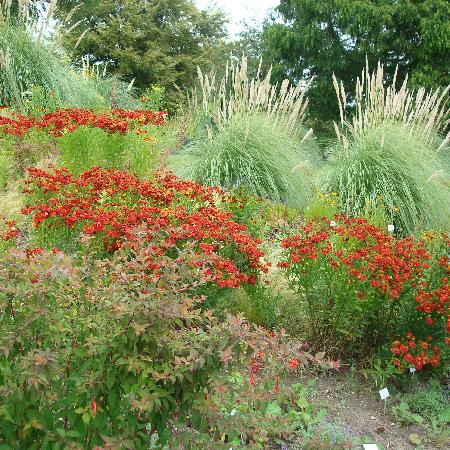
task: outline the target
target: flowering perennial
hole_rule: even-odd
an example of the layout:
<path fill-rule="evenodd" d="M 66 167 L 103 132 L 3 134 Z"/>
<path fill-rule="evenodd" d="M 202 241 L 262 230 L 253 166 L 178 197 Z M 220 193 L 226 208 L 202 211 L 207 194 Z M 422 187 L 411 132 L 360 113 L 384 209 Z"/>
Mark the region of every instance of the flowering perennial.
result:
<path fill-rule="evenodd" d="M 21 136 L 31 129 L 35 128 L 48 130 L 48 133 L 58 137 L 62 136 L 66 132 L 71 132 L 82 125 L 96 128 L 100 128 L 110 133 L 126 133 L 134 126 L 141 126 L 150 124 L 159 125 L 164 125 L 165 112 L 154 112 L 150 110 L 142 110 L 130 111 L 122 109 L 115 109 L 111 110 L 110 114 L 97 114 L 90 110 L 79 108 L 73 109 L 63 109 L 53 112 L 45 114 L 39 117 L 33 116 L 28 117 L 18 114 L 10 117 L 4 116 L 0 116 L 0 130 L 7 134 Z"/>
<path fill-rule="evenodd" d="M 43 170 L 35 168 L 29 169 L 28 188 L 24 190 L 34 199 L 33 203 L 23 209 L 23 214 L 33 214 L 34 227 L 46 226 L 46 235 L 51 236 L 52 230 L 64 228 L 78 234 L 83 234 L 95 239 L 108 253 L 126 245 L 136 249 L 144 241 L 152 244 L 154 259 L 148 262 L 148 270 L 157 274 L 159 268 L 158 257 L 167 254 L 174 254 L 188 242 L 194 243 L 197 253 L 203 256 L 202 261 L 208 273 L 220 287 L 237 287 L 242 283 L 254 283 L 259 270 L 267 270 L 261 259 L 263 255 L 259 248 L 260 241 L 247 233 L 244 225 L 235 222 L 231 213 L 218 205 L 226 205 L 227 195 L 217 188 L 207 188 L 190 181 L 182 181 L 170 174 L 159 174 L 154 182 L 140 180 L 129 173 L 96 167 L 75 177 L 64 169 Z"/>
<path fill-rule="evenodd" d="M 347 218 L 338 214 L 331 225 L 329 220 L 313 221 L 302 227 L 300 234 L 284 239 L 281 246 L 286 250 L 287 259 L 279 263 L 279 267 L 286 268 L 291 282 L 310 298 L 322 288 L 319 295 L 328 297 L 322 314 L 328 314 L 328 325 L 333 324 L 338 332 L 343 332 L 350 340 L 367 338 L 373 327 L 381 326 L 374 334 L 373 340 L 382 335 L 386 338 L 390 335 L 402 336 L 411 327 L 425 339 L 429 336 L 434 341 L 433 353 L 426 354 L 428 344 L 420 344 L 421 340 L 408 339 L 409 344 L 402 343 L 398 338 L 392 345 L 392 353 L 402 358 L 419 369 L 428 364 L 436 366 L 440 359 L 439 345 L 449 344 L 450 322 L 450 287 L 448 282 L 449 260 L 447 255 L 433 257 L 425 242 L 412 237 L 397 239 L 378 227 L 370 224 L 363 218 Z M 396 366 L 401 367 L 400 359 L 395 357 Z M 449 239 L 443 236 L 444 249 Z M 316 308 L 321 308 L 315 296 Z M 348 327 L 342 322 L 348 319 Z M 359 321 L 363 324 L 358 331 Z"/>

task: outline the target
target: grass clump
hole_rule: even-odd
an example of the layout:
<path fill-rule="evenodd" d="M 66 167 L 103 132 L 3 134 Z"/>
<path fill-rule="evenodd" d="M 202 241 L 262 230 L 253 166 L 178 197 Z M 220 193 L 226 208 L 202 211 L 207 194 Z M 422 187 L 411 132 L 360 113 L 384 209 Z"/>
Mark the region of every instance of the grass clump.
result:
<path fill-rule="evenodd" d="M 448 114 L 446 99 L 448 88 L 441 93 L 437 91 L 427 93 L 422 89 L 416 92 L 408 91 L 405 81 L 398 91 L 395 86 L 396 80 L 386 87 L 383 81 L 383 67 L 379 65 L 377 71 L 371 74 L 368 66 L 357 81 L 355 93 L 355 102 L 351 115 L 346 112 L 347 96 L 342 85 L 333 79 L 338 99 L 340 112 L 340 126 L 334 123 L 338 142 L 329 149 L 329 160 L 323 171 L 322 186 L 326 191 L 336 191 L 339 195 L 341 211 L 348 216 L 356 217 L 365 215 L 368 209 L 381 206 L 384 210 L 380 212 L 385 219 L 394 224 L 399 235 L 414 233 L 423 228 L 447 228 L 447 221 L 450 211 L 450 185 L 448 175 L 448 159 L 445 155 L 450 135 L 442 139 L 441 135 L 446 133 L 448 124 L 445 119 Z"/>
<path fill-rule="evenodd" d="M 136 103 L 132 97 L 131 86 L 129 90 L 124 83 L 96 72 L 84 67 L 81 72 L 74 69 L 70 62 L 60 50 L 50 43 L 40 40 L 34 35 L 33 31 L 19 25 L 14 25 L 0 21 L 0 97 L 3 104 L 8 104 L 19 110 L 26 110 L 27 103 L 36 92 L 36 89 L 41 89 L 46 93 L 51 93 L 58 106 L 96 108 L 106 107 L 112 103 L 116 106 L 125 107 L 135 107 Z"/>
<path fill-rule="evenodd" d="M 212 135 L 200 137 L 176 155 L 172 156 L 170 162 L 177 175 L 194 180 L 208 186 L 218 185 L 228 189 L 236 189 L 245 186 L 251 194 L 275 201 L 285 202 L 297 206 L 305 206 L 313 193 L 313 187 L 311 174 L 315 161 L 314 156 L 309 156 L 304 146 L 300 144 L 300 140 L 287 134 L 279 128 L 267 122 L 262 115 L 237 116 L 226 123 L 220 131 Z"/>
<path fill-rule="evenodd" d="M 155 171 L 158 161 L 159 153 L 151 141 L 147 142 L 140 136 L 133 134 L 109 133 L 101 129 L 84 126 L 80 126 L 73 132 L 64 135 L 58 139 L 58 146 L 62 165 L 74 173 L 78 174 L 97 166 L 119 169 L 126 169 L 139 176 L 146 176 Z"/>
<path fill-rule="evenodd" d="M 206 75 L 199 71 L 200 92 L 194 91 L 189 98 L 191 110 L 186 115 L 189 119 L 185 126 L 186 133 L 181 140 L 181 149 L 169 159 L 169 163 L 179 176 L 193 179 L 205 185 L 218 185 L 230 190 L 244 188 L 252 195 L 301 207 L 307 205 L 312 193 L 312 171 L 319 162 L 317 147 L 311 130 L 306 132 L 302 124 L 305 118 L 308 102 L 305 97 L 306 87 L 293 86 L 286 80 L 279 86 L 270 83 L 271 71 L 263 78 L 259 71 L 253 79 L 248 78 L 247 61 L 244 56 L 241 61 L 226 66 L 225 75 L 219 83 L 214 74 Z"/>
<path fill-rule="evenodd" d="M 437 153 L 432 151 L 427 145 L 395 124 L 384 124 L 368 130 L 362 135 L 351 141 L 347 149 L 338 144 L 330 150 L 329 159 L 324 176 L 325 190 L 338 192 L 341 211 L 348 216 L 363 216 L 371 205 L 384 205 L 384 213 L 389 221 L 395 225 L 397 231 L 402 235 L 415 232 L 423 227 L 445 228 L 450 212 L 448 181 L 444 170 L 444 166 Z"/>

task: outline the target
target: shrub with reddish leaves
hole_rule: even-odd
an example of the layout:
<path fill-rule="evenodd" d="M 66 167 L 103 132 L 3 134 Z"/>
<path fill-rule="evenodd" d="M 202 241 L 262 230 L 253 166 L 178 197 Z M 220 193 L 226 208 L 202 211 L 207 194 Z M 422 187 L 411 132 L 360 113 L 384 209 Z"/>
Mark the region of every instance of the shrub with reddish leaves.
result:
<path fill-rule="evenodd" d="M 285 239 L 282 244 L 286 251 L 286 259 L 278 265 L 287 269 L 287 275 L 292 287 L 298 291 L 306 303 L 311 334 L 316 345 L 325 345 L 336 354 L 370 356 L 382 346 L 394 341 L 392 348 L 396 365 L 401 368 L 408 364 L 420 369 L 425 365 L 436 366 L 448 353 L 450 290 L 448 281 L 449 259 L 445 254 L 448 247 L 448 240 L 445 235 L 431 252 L 425 242 L 414 238 L 396 239 L 386 231 L 370 224 L 363 219 L 351 219 L 337 215 L 333 221 L 325 220 L 311 222 L 302 228 L 300 234 Z M 412 331 L 418 340 L 409 339 L 410 346 L 401 342 L 407 333 L 412 336 Z M 434 344 L 421 344 L 426 341 Z"/>
<path fill-rule="evenodd" d="M 75 177 L 64 169 L 43 170 L 31 167 L 25 192 L 29 194 L 31 202 L 22 212 L 32 216 L 38 242 L 42 245 L 72 250 L 79 246 L 79 237 L 89 244 L 89 248 L 103 256 L 125 246 L 135 249 L 144 241 L 157 237 L 156 256 L 171 255 L 175 258 L 180 249 L 188 242 L 195 244 L 196 253 L 203 255 L 200 264 L 206 265 L 219 287 L 237 287 L 242 283 L 254 283 L 260 270 L 266 270 L 259 247 L 260 241 L 246 232 L 246 227 L 236 222 L 227 207 L 228 197 L 223 191 L 215 188 L 206 188 L 194 182 L 180 180 L 169 174 L 158 175 L 155 181 L 143 181 L 128 173 L 110 169 L 94 168 Z M 148 262 L 148 271 L 158 274 L 159 264 L 157 258 Z"/>
<path fill-rule="evenodd" d="M 180 448 L 171 441 L 177 437 L 180 424 L 196 424 L 199 430 L 221 445 L 212 408 L 205 413 L 205 401 L 228 384 L 229 373 L 241 373 L 245 381 L 240 393 L 249 392 L 248 401 L 265 411 L 268 403 L 289 390 L 291 383 L 283 382 L 292 370 L 315 363 L 315 359 L 306 353 L 283 333 L 271 332 L 255 327 L 239 317 L 216 318 L 212 312 L 200 310 L 204 298 L 196 294 L 198 287 L 210 283 L 213 278 L 203 266 L 203 255 L 196 251 L 194 242 L 187 243 L 175 259 L 169 255 L 158 256 L 159 240 L 154 236 L 132 251 L 119 250 L 106 259 L 95 259 L 88 255 L 69 256 L 57 250 L 49 251 L 37 248 L 11 249 L 0 262 L 0 447 L 9 448 L 151 448 L 151 442 L 158 438 L 158 447 Z M 294 431 L 296 420 L 272 417 L 270 421 L 274 426 L 269 435 L 253 423 L 244 430 L 250 440 L 261 434 L 263 440 L 286 435 L 286 420 Z M 161 269 L 158 281 L 148 275 L 149 261 L 158 263 Z M 234 425 L 224 424 L 224 432 L 233 431 Z M 248 422 L 239 425 L 239 432 Z M 321 364 L 330 365 L 322 359 Z"/>

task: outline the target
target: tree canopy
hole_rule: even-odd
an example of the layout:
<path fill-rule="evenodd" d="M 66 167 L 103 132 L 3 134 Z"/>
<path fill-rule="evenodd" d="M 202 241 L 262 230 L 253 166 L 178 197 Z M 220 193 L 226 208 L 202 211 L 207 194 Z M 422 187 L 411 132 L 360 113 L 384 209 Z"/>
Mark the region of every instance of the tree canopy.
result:
<path fill-rule="evenodd" d="M 91 63 L 107 63 L 110 72 L 130 81 L 134 78 L 134 85 L 140 89 L 145 89 L 154 84 L 164 87 L 168 95 L 168 106 L 174 108 L 183 95 L 175 88 L 191 87 L 196 77 L 197 65 L 208 68 L 216 61 L 225 58 L 227 45 L 223 39 L 226 34 L 224 16 L 219 12 L 199 11 L 191 0 L 83 0 L 65 27 L 71 31 L 66 33 L 63 39 L 64 46 L 74 59 L 79 59 L 83 56 L 89 56 Z M 58 13 L 60 18 L 67 14 L 78 2 L 78 0 L 59 0 Z M 79 20 L 79 25 L 70 30 Z"/>
<path fill-rule="evenodd" d="M 287 76 L 294 81 L 315 76 L 315 81 L 310 92 L 312 113 L 323 119 L 335 118 L 337 105 L 331 80 L 332 72 L 349 88 L 364 67 L 367 57 L 370 67 L 375 67 L 378 61 L 384 64 L 386 75 L 392 77 L 398 64 L 398 81 L 401 82 L 408 72 L 412 87 L 423 86 L 430 88 L 449 84 L 448 56 L 450 52 L 450 3 L 446 0 L 281 0 L 277 10 L 282 21 L 273 21 L 265 26 L 261 44 L 264 50 L 265 60 L 274 64 L 274 75 L 280 78 Z"/>

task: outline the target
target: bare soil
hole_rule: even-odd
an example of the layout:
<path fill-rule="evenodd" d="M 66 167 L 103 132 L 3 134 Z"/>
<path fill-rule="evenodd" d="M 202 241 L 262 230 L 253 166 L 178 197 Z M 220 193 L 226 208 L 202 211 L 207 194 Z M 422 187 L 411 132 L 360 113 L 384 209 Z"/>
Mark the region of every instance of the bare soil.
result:
<path fill-rule="evenodd" d="M 311 399 L 312 403 L 322 403 L 326 405 L 328 410 L 328 419 L 333 420 L 349 432 L 353 442 L 360 442 L 362 438 L 366 436 L 366 442 L 376 444 L 381 448 L 392 450 L 402 450 L 423 449 L 430 450 L 446 448 L 450 448 L 446 446 L 437 447 L 430 442 L 426 428 L 414 426 L 404 427 L 395 420 L 390 411 L 393 400 L 388 398 L 386 413 L 384 409 L 384 403 L 380 398 L 376 387 L 371 388 L 363 377 L 352 377 L 347 374 L 326 376 L 322 375 L 315 379 L 316 382 L 314 392 Z M 418 434 L 423 444 L 416 446 L 411 443 L 410 434 Z M 362 444 L 353 448 L 362 448 Z"/>

